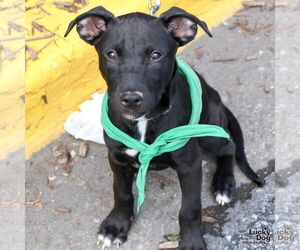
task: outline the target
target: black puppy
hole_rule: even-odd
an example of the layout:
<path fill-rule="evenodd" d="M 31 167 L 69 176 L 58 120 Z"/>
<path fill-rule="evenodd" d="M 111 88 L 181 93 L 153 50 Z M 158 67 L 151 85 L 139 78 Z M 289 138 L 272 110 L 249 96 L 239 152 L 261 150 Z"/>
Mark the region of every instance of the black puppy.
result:
<path fill-rule="evenodd" d="M 178 72 L 175 60 L 177 48 L 184 45 L 193 40 L 197 32 L 198 24 L 207 34 L 211 36 L 206 24 L 194 16 L 181 9 L 174 7 L 164 13 L 158 18 L 141 13 L 133 13 L 117 17 L 102 7 L 97 7 L 81 15 L 71 22 L 65 35 L 77 24 L 77 31 L 82 39 L 88 43 L 94 45 L 99 57 L 99 69 L 108 86 L 109 108 L 109 116 L 112 122 L 120 129 L 133 137 L 151 144 L 159 134 L 175 127 L 187 124 L 191 114 L 191 99 L 188 85 L 184 77 Z M 198 250 L 206 248 L 201 229 L 201 195 L 202 173 L 202 151 L 206 152 L 217 159 L 217 169 L 214 175 L 212 186 L 217 202 L 222 205 L 231 202 L 235 189 L 235 183 L 233 169 L 235 160 L 242 170 L 252 181 L 261 186 L 265 182 L 250 168 L 245 155 L 242 131 L 237 120 L 228 108 L 224 106 L 218 93 L 206 83 L 204 79 L 199 75 L 201 82 L 203 94 L 203 108 L 199 124 L 214 124 L 222 127 L 232 136 L 233 142 L 226 139 L 211 137 L 204 137 L 197 139 L 190 139 L 188 143 L 180 149 L 152 159 L 150 169 L 158 169 L 170 167 L 176 171 L 180 182 L 182 194 L 182 204 L 179 215 L 180 232 L 181 236 L 180 249 Z M 105 135 L 105 139 L 109 152 L 109 161 L 114 177 L 114 208 L 100 226 L 99 235 L 99 240 L 104 243 L 104 247 L 125 242 L 129 231 L 134 213 L 134 201 L 132 190 L 134 175 L 137 171 L 139 164 L 136 151 L 125 147 L 122 143 L 113 140 Z"/>

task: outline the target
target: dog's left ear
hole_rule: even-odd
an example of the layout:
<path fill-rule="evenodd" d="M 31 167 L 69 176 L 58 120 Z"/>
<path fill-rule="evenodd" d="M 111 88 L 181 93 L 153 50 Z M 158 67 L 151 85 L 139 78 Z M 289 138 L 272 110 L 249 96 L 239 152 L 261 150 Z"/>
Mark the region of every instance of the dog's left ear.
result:
<path fill-rule="evenodd" d="M 195 16 L 189 13 L 184 10 L 177 7 L 172 7 L 167 11 L 161 14 L 159 18 L 163 21 L 167 29 L 173 37 L 179 44 L 179 46 L 183 46 L 193 40 L 197 33 L 197 25 L 199 25 L 211 38 L 212 36 L 205 22 L 200 20 Z"/>
<path fill-rule="evenodd" d="M 99 38 L 106 29 L 107 25 L 110 20 L 114 18 L 114 15 L 110 12 L 101 6 L 99 6 L 92 9 L 87 12 L 82 14 L 77 17 L 72 21 L 70 23 L 65 33 L 64 37 L 66 37 L 76 24 L 77 26 L 77 31 L 81 39 L 82 39 L 86 42 L 92 45 L 95 45 L 95 41 Z"/>

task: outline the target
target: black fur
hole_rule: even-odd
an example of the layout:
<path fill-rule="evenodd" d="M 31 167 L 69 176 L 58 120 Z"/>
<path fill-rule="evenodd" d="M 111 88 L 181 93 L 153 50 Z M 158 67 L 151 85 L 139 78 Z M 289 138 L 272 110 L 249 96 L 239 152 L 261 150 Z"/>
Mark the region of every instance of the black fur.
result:
<path fill-rule="evenodd" d="M 187 124 L 191 113 L 191 102 L 188 86 L 184 77 L 178 72 L 175 60 L 175 55 L 178 47 L 194 38 L 188 34 L 194 35 L 195 25 L 200 25 L 210 34 L 205 23 L 197 18 L 176 7 L 163 14 L 161 18 L 156 18 L 140 13 L 134 13 L 111 19 L 106 22 L 106 30 L 93 38 L 96 42 L 95 47 L 99 57 L 99 69 L 108 86 L 109 102 L 109 116 L 113 123 L 123 131 L 135 138 L 140 139 L 135 118 L 143 116 L 149 119 L 147 127 L 145 141 L 151 144 L 159 134 L 175 127 Z M 245 156 L 242 131 L 236 118 L 222 102 L 218 93 L 199 75 L 203 93 L 203 109 L 199 123 L 219 125 L 231 134 L 233 141 L 220 138 L 206 137 L 191 140 L 183 148 L 157 157 L 152 160 L 150 169 L 158 169 L 170 167 L 176 171 L 180 182 L 182 193 L 182 205 L 179 215 L 180 232 L 181 234 L 180 249 L 193 250 L 206 249 L 201 229 L 201 199 L 202 169 L 202 151 L 206 152 L 217 159 L 217 169 L 214 175 L 212 185 L 214 193 L 225 194 L 232 199 L 235 191 L 235 182 L 233 172 L 233 167 L 236 160 L 243 172 L 253 181 L 259 185 L 264 183 L 250 167 Z M 126 148 L 122 143 L 113 140 L 105 135 L 105 139 L 109 152 L 109 162 L 114 175 L 114 206 L 111 212 L 101 225 L 99 233 L 113 240 L 117 238 L 123 242 L 127 239 L 127 235 L 134 212 L 134 201 L 132 193 L 133 176 L 137 171 L 138 158 L 129 156 L 125 152 Z M 143 94 L 143 101 L 139 106 L 129 108 L 121 103 L 119 94 L 137 91 Z M 185 22 L 182 26 L 184 32 L 177 32 L 176 26 L 169 27 L 170 22 L 179 16 L 184 18 L 176 19 L 176 23 Z M 151 60 L 152 56 L 155 51 L 162 56 L 157 60 Z M 194 22 L 191 26 L 187 20 Z M 179 37 L 183 33 L 185 37 Z"/>

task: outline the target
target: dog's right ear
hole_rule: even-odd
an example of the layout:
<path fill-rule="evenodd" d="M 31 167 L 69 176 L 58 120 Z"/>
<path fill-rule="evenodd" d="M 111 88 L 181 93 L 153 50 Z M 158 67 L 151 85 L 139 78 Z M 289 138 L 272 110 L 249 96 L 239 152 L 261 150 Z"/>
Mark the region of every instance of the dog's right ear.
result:
<path fill-rule="evenodd" d="M 99 6 L 92 9 L 87 12 L 82 14 L 77 17 L 72 21 L 70 23 L 66 32 L 65 33 L 64 37 L 66 37 L 76 24 L 77 26 L 77 31 L 81 39 L 82 39 L 86 42 L 92 45 L 95 45 L 95 41 L 99 38 L 106 29 L 107 25 L 110 20 L 114 18 L 114 15 L 110 12 L 101 6 Z"/>
<path fill-rule="evenodd" d="M 212 35 L 209 30 L 206 23 L 195 16 L 178 7 L 173 7 L 161 14 L 159 18 L 162 20 L 168 31 L 171 35 L 179 44 L 180 47 L 188 43 L 194 39 L 197 33 L 197 24 L 212 38 Z"/>

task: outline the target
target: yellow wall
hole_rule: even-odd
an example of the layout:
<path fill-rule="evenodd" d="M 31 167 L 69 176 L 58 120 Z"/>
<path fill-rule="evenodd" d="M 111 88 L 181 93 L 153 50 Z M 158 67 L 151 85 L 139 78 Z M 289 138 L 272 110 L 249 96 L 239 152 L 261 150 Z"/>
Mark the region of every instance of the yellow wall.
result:
<path fill-rule="evenodd" d="M 70 13 L 65 10 L 60 10 L 53 5 L 53 0 L 45 0 L 41 10 L 40 8 L 31 8 L 26 13 L 26 33 L 27 45 L 35 51 L 39 51 L 37 60 L 29 59 L 29 54 L 27 50 L 26 55 L 27 60 L 26 71 L 26 79 L 25 90 L 26 96 L 25 115 L 25 126 L 26 130 L 25 134 L 26 156 L 28 157 L 57 137 L 63 132 L 63 125 L 67 116 L 78 108 L 79 104 L 90 97 L 91 93 L 105 90 L 105 84 L 98 71 L 96 52 L 93 47 L 83 42 L 78 36 L 74 29 L 67 38 L 62 37 L 70 21 L 80 14 L 98 5 L 102 5 L 116 15 L 137 11 L 149 13 L 147 6 L 148 0 L 139 1 L 129 0 L 105 1 L 93 0 L 89 1 L 89 5 L 83 8 L 76 13 Z M 206 21 L 210 28 L 218 25 L 221 21 L 226 19 L 231 16 L 234 12 L 241 8 L 241 0 L 162 0 L 162 5 L 158 14 L 173 6 L 178 6 Z M 43 26 L 49 31 L 43 30 L 43 33 L 36 30 L 32 35 L 32 20 Z M 25 3 L 27 8 L 34 7 L 39 2 L 35 0 L 29 0 Z M 55 33 L 54 37 L 46 38 L 42 37 L 49 35 L 50 31 Z"/>
<path fill-rule="evenodd" d="M 24 55 L 24 35 L 23 31 L 20 27 L 24 25 L 24 3 L 20 2 L 18 3 L 12 0 L 0 2 L 0 6 L 1 10 L 0 15 L 1 16 L 0 21 L 0 160 L 8 153 L 16 150 L 24 145 L 24 81 L 25 72 Z M 21 26 L 15 30 L 11 28 L 9 30 L 8 22 L 13 22 L 14 25 Z M 12 6 L 17 3 L 18 8 Z"/>

